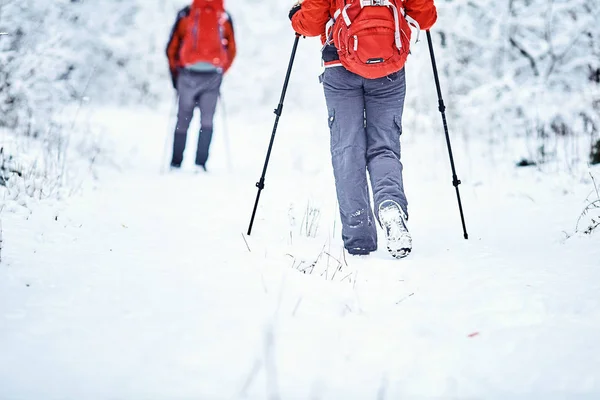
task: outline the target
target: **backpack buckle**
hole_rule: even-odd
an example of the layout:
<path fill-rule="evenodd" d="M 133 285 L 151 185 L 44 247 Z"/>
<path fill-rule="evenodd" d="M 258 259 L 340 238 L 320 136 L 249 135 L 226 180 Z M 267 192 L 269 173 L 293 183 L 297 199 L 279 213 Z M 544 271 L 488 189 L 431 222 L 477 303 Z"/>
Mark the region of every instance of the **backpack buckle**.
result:
<path fill-rule="evenodd" d="M 361 8 L 367 6 L 386 6 L 388 5 L 388 1 L 386 0 L 362 0 L 361 3 Z"/>

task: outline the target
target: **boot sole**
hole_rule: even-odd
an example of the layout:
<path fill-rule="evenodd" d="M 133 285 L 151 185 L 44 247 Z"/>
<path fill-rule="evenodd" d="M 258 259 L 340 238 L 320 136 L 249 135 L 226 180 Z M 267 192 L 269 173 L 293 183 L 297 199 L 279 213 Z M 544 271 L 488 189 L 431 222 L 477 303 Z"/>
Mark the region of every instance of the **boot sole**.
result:
<path fill-rule="evenodd" d="M 389 252 L 392 256 L 393 257 L 397 259 L 401 259 L 404 258 L 410 254 L 411 250 L 410 248 L 406 248 L 394 249 L 388 246 L 387 248 Z"/>
<path fill-rule="evenodd" d="M 405 215 L 397 203 L 393 202 L 394 206 L 382 207 L 380 204 L 379 216 L 382 227 L 386 233 L 387 239 L 387 247 L 388 251 L 394 258 L 399 259 L 403 258 L 409 255 L 412 249 L 412 240 L 405 223 L 406 217 Z"/>

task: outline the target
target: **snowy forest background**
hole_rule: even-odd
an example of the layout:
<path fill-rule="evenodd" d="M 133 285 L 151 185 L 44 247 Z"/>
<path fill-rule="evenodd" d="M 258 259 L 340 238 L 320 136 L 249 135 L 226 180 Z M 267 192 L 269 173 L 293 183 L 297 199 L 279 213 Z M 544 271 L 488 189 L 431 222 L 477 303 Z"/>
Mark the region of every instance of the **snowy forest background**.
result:
<path fill-rule="evenodd" d="M 100 130 L 86 122 L 86 111 L 108 104 L 153 107 L 173 98 L 167 71 L 164 49 L 175 13 L 186 2 L 173 0 L 135 1 L 106 0 L 100 3 L 82 0 L 57 0 L 52 2 L 0 0 L 0 126 L 3 147 L 0 152 L 0 183 L 5 191 L 4 200 L 14 200 L 26 205 L 30 198 L 60 197 L 73 191 L 84 170 L 88 177 L 99 158 L 107 158 L 109 149 Z M 548 173 L 576 169 L 600 162 L 600 4 L 595 0 L 518 0 L 490 1 L 447 0 L 436 2 L 440 18 L 432 31 L 452 135 L 486 140 L 489 144 L 489 156 L 498 162 L 534 165 Z M 230 101 L 230 113 L 243 118 L 256 118 L 244 105 L 252 102 L 271 107 L 271 94 L 278 92 L 286 62 L 271 55 L 287 53 L 287 43 L 277 34 L 288 26 L 286 1 L 231 0 L 226 4 L 234 18 L 240 54 L 246 58 L 245 71 L 235 69 L 227 85 L 238 94 L 235 101 Z M 408 106 L 418 112 L 406 118 L 405 123 L 416 129 L 440 129 L 434 92 L 429 86 L 417 96 L 410 97 Z M 411 59 L 408 69 L 408 82 L 431 82 L 430 58 L 423 55 Z M 299 90 L 286 107 L 310 107 L 315 92 Z M 264 15 L 268 23 L 259 22 L 253 16 Z M 301 60 L 315 59 L 314 52 L 303 56 Z M 253 79 L 243 79 L 250 69 Z"/>

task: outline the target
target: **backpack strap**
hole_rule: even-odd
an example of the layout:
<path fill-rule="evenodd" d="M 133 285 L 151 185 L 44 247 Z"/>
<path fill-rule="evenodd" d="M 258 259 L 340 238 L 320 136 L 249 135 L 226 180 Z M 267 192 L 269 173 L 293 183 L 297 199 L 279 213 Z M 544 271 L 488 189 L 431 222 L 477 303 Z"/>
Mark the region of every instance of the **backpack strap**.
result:
<path fill-rule="evenodd" d="M 349 17 L 347 13 L 347 9 L 353 4 L 348 4 L 342 9 L 341 10 L 341 14 L 344 19 L 344 21 L 348 27 L 350 26 L 352 22 Z M 361 9 L 363 6 L 361 2 L 361 4 Z M 339 9 L 338 11 L 340 11 Z"/>
<path fill-rule="evenodd" d="M 341 13 L 341 9 L 338 9 L 335 13 L 333 17 L 329 19 L 330 20 L 326 23 L 325 30 L 325 39 L 326 37 L 325 43 L 322 50 L 323 50 L 325 46 L 332 44 L 333 44 L 333 33 L 332 29 L 335 22 Z"/>
<path fill-rule="evenodd" d="M 420 24 L 414 19 L 407 14 L 406 13 L 404 9 L 403 10 L 403 15 L 409 25 L 411 25 L 416 29 L 417 35 L 415 42 L 415 43 L 419 42 L 420 30 Z"/>
<path fill-rule="evenodd" d="M 380 5 L 385 5 L 392 8 L 394 14 L 395 26 L 395 33 L 394 35 L 395 39 L 395 43 L 398 50 L 402 50 L 402 45 L 400 36 L 401 28 L 400 30 L 399 14 L 398 9 L 393 3 L 388 0 L 370 0 L 374 2 L 379 2 L 384 3 Z M 369 1 L 367 0 L 363 0 L 363 4 L 365 1 Z M 402 10 L 404 11 L 404 7 Z"/>
<path fill-rule="evenodd" d="M 169 47 L 173 41 L 174 37 L 175 38 L 178 27 L 179 24 L 182 19 L 190 15 L 190 8 L 191 7 L 187 6 L 182 9 L 178 11 L 175 22 L 174 23 L 172 27 L 167 45 L 166 52 L 168 58 L 169 51 Z M 181 48 L 181 43 L 180 42 L 177 50 L 177 54 L 179 51 L 180 46 Z"/>

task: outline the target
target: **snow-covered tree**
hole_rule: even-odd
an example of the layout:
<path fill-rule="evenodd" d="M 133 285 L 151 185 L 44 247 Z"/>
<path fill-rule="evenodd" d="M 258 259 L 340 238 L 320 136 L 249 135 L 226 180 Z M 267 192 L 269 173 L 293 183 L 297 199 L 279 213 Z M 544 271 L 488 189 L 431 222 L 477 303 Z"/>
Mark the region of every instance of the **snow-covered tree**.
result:
<path fill-rule="evenodd" d="M 159 13 L 157 5 L 142 7 L 142 2 L 134 1 L 106 0 L 100 3 L 82 0 L 57 0 L 50 2 L 41 2 L 33 0 L 4 0 L 0 4 L 0 31 L 7 33 L 0 38 L 0 111 L 3 115 L 0 124 L 26 134 L 37 135 L 48 130 L 67 104 L 79 102 L 84 96 L 97 103 L 106 102 L 140 101 L 145 103 L 156 98 L 156 92 L 153 88 L 153 74 L 161 74 L 156 69 L 163 52 L 156 49 L 156 38 L 147 34 L 153 29 L 137 23 L 140 16 L 148 18 L 147 12 Z"/>
<path fill-rule="evenodd" d="M 170 89 L 164 53 L 168 24 L 159 21 L 167 9 L 166 1 L 150 4 L 144 1 L 107 0 L 100 2 L 85 0 L 59 0 L 47 1 L 25 0 L 0 0 L 0 75 L 0 128 L 4 132 L 0 152 L 0 185 L 13 190 L 6 198 L 16 198 L 23 192 L 36 197 L 46 196 L 55 190 L 49 190 L 68 181 L 69 163 L 80 160 L 94 163 L 98 149 L 88 132 L 78 132 L 78 139 L 71 138 L 80 108 L 122 103 L 152 104 L 157 100 L 161 89 Z"/>
<path fill-rule="evenodd" d="M 482 0 L 477 2 L 469 0 L 447 0 L 438 3 L 440 20 L 433 30 L 437 43 L 441 43 L 441 70 L 448 83 L 450 111 L 465 133 L 473 135 L 486 135 L 494 139 L 523 135 L 533 138 L 542 146 L 548 138 L 563 135 L 579 134 L 596 135 L 600 130 L 600 16 L 600 3 L 596 0 Z M 539 158 L 544 156 L 543 147 L 540 147 Z"/>

